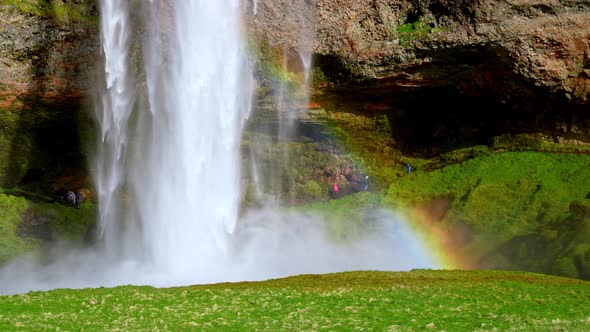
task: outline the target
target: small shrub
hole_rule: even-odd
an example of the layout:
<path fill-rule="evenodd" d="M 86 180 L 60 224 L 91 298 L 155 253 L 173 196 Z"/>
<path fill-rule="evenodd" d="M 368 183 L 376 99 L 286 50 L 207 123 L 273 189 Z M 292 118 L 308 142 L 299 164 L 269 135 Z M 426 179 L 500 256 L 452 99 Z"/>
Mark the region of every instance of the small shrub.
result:
<path fill-rule="evenodd" d="M 581 201 L 576 201 L 572 202 L 569 206 L 569 209 L 572 214 L 574 218 L 581 219 L 590 218 L 590 200 L 585 200 L 583 201 L 579 200 Z"/>
<path fill-rule="evenodd" d="M 573 258 L 569 257 L 564 257 L 557 259 L 553 265 L 553 273 L 557 275 L 573 278 L 579 278 L 579 274 L 576 266 L 575 266 Z"/>
<path fill-rule="evenodd" d="M 433 27 L 426 20 L 424 17 L 420 17 L 417 21 L 413 22 L 406 23 L 402 25 L 398 26 L 397 31 L 399 35 L 402 40 L 411 40 L 423 37 L 427 35 L 433 31 Z"/>
<path fill-rule="evenodd" d="M 495 150 L 516 151 L 531 150 L 538 150 L 540 147 L 542 142 L 538 139 L 532 135 L 527 134 L 523 134 L 515 135 L 506 134 L 506 135 L 497 136 L 492 139 L 492 149 Z"/>
<path fill-rule="evenodd" d="M 301 187 L 301 193 L 304 199 L 310 199 L 314 200 L 319 198 L 325 195 L 326 192 L 316 181 L 310 180 L 304 183 Z"/>

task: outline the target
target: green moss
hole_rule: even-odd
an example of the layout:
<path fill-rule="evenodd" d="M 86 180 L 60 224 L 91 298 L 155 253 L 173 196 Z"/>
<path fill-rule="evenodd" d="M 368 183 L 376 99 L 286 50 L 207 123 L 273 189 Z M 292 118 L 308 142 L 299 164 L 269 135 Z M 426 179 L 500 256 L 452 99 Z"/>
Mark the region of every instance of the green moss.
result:
<path fill-rule="evenodd" d="M 317 67 L 314 67 L 311 73 L 313 86 L 313 90 L 317 90 L 328 87 L 332 85 L 332 83 L 321 68 Z"/>
<path fill-rule="evenodd" d="M 417 21 L 413 22 L 406 23 L 397 27 L 397 32 L 400 37 L 402 41 L 406 41 L 418 39 L 422 38 L 426 36 L 432 32 L 436 32 L 443 31 L 443 29 L 434 29 L 426 19 L 425 17 L 419 17 Z"/>
<path fill-rule="evenodd" d="M 87 112 L 82 111 L 83 106 L 75 103 L 57 103 L 33 100 L 25 100 L 31 107 L 0 109 L 0 187 L 13 187 L 17 185 L 22 185 L 22 181 L 29 170 L 33 170 L 41 174 L 41 178 L 35 179 L 36 183 L 26 183 L 28 190 L 48 193 L 54 191 L 55 179 L 69 169 L 83 169 L 86 163 L 85 159 L 87 142 L 94 141 L 94 123 Z"/>
<path fill-rule="evenodd" d="M 349 155 L 336 155 L 327 150 L 324 145 L 311 142 L 280 142 L 271 145 L 264 149 L 263 154 L 257 159 L 263 192 L 272 194 L 292 202 L 297 201 L 308 201 L 316 199 L 327 199 L 329 186 L 326 182 L 325 174 L 354 164 Z M 244 155 L 250 156 L 251 150 L 257 148 L 250 146 L 251 140 L 268 141 L 269 137 L 263 137 L 251 132 L 246 134 L 242 144 Z M 248 187 L 246 200 L 252 199 L 253 188 Z M 245 169 L 251 165 L 249 157 L 243 161 Z"/>
<path fill-rule="evenodd" d="M 518 134 L 514 135 L 508 134 L 497 136 L 492 139 L 491 148 L 495 151 L 539 151 L 557 153 L 564 153 L 568 152 L 575 153 L 590 153 L 590 145 L 568 145 L 555 143 L 549 140 L 542 135 L 537 133 L 530 134 Z"/>
<path fill-rule="evenodd" d="M 385 115 L 369 116 L 359 113 L 330 111 L 331 106 L 327 104 L 329 110 L 318 115 L 327 125 L 327 129 L 350 153 L 356 165 L 370 175 L 374 188 L 383 188 L 397 178 L 400 173 L 398 170 L 393 170 L 395 166 L 401 165 L 400 161 L 402 157 L 401 153 L 395 148 L 396 143 L 391 137 L 391 127 L 388 119 Z"/>
<path fill-rule="evenodd" d="M 472 232 L 470 240 L 459 246 L 464 256 L 481 259 L 484 266 L 522 269 L 561 274 L 565 276 L 587 276 L 580 263 L 576 267 L 573 250 L 577 245 L 590 244 L 590 222 L 586 214 L 587 204 L 584 198 L 590 185 L 590 156 L 567 154 L 556 155 L 536 152 L 507 152 L 481 156 L 433 171 L 417 171 L 399 178 L 390 186 L 384 201 L 386 205 L 405 209 L 419 202 L 426 202 L 443 197 L 451 200 L 451 206 L 441 222 L 448 230 L 458 223 L 469 225 Z"/>
<path fill-rule="evenodd" d="M 498 225 L 508 233 L 514 228 L 526 227 L 528 221 L 533 220 L 542 214 L 544 221 L 562 219 L 569 215 L 568 207 L 570 202 L 585 195 L 585 190 L 590 187 L 590 172 L 587 167 L 590 163 L 590 156 L 580 155 L 555 155 L 533 152 L 510 152 L 483 156 L 472 159 L 460 164 L 450 166 L 431 172 L 418 171 L 400 179 L 391 185 L 386 199 L 392 204 L 421 197 L 426 198 L 440 196 L 454 197 L 454 214 L 448 218 L 465 219 L 476 225 L 481 225 L 482 229 L 494 228 Z"/>
<path fill-rule="evenodd" d="M 584 199 L 586 200 L 581 200 L 573 202 L 570 204 L 569 209 L 572 214 L 575 218 L 583 219 L 586 218 L 590 218 L 590 200 L 588 199 Z"/>
<path fill-rule="evenodd" d="M 51 232 L 54 237 L 58 239 L 62 239 L 75 242 L 82 242 L 85 238 L 88 231 L 94 223 L 96 219 L 96 206 L 91 203 L 86 203 L 79 209 L 59 204 L 51 203 L 36 203 L 31 205 L 35 214 L 44 216 L 51 220 L 50 225 Z"/>
<path fill-rule="evenodd" d="M 70 20 L 91 22 L 94 23 L 98 22 L 98 18 L 93 1 L 78 1 L 76 2 L 60 0 L 0 0 L 0 4 L 6 5 L 10 5 L 20 11 L 44 17 L 49 17 L 54 18 L 59 21 L 66 21 Z"/>
<path fill-rule="evenodd" d="M 320 216 L 328 225 L 329 234 L 339 241 L 352 241 L 358 234 L 367 230 L 367 222 L 372 216 L 374 209 L 380 205 L 381 195 L 366 192 L 362 192 L 337 199 L 333 199 L 326 202 L 319 202 L 296 208 L 297 211 L 306 212 L 311 212 L 316 216 Z"/>
<path fill-rule="evenodd" d="M 29 195 L 42 202 L 34 202 L 22 196 L 17 196 L 0 193 L 0 263 L 25 253 L 34 251 L 39 248 L 43 241 L 52 240 L 67 240 L 74 243 L 81 243 L 85 238 L 88 231 L 96 219 L 96 206 L 91 203 L 86 203 L 79 209 L 57 203 L 43 202 L 43 196 Z M 34 220 L 45 220 L 47 224 L 34 226 Z"/>
<path fill-rule="evenodd" d="M 554 267 L 552 272 L 557 275 L 573 278 L 578 278 L 579 276 L 577 269 L 574 263 L 573 258 L 569 257 L 564 257 L 559 259 L 555 262 Z"/>
<path fill-rule="evenodd" d="M 40 241 L 35 239 L 19 237 L 19 227 L 23 215 L 28 207 L 28 203 L 25 198 L 11 196 L 0 194 L 0 263 L 4 262 L 11 258 L 21 255 L 38 247 Z"/>

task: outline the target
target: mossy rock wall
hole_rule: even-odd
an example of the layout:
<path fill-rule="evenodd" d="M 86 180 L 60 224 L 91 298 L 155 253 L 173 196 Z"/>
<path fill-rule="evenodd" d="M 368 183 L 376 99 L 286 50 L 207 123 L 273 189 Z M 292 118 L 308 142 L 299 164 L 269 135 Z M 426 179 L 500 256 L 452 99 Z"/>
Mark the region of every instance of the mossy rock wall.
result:
<path fill-rule="evenodd" d="M 0 35 L 0 187 L 12 187 L 26 182 L 41 180 L 47 182 L 69 170 L 86 168 L 84 141 L 92 127 L 91 109 L 88 105 L 91 88 L 95 82 L 94 70 L 99 49 L 97 17 L 98 13 L 95 1 L 91 0 L 68 1 L 64 0 L 1 0 L 0 5 L 0 21 L 2 28 Z M 44 190 L 50 190 L 49 183 Z"/>
<path fill-rule="evenodd" d="M 15 193 L 9 195 L 0 193 L 0 264 L 23 254 L 37 252 L 43 245 L 53 241 L 65 240 L 74 244 L 82 244 L 95 221 L 96 215 L 96 205 L 87 202 L 79 209 L 42 197 L 32 196 L 33 200 L 26 198 L 26 193 L 16 193 L 20 195 L 15 197 Z"/>

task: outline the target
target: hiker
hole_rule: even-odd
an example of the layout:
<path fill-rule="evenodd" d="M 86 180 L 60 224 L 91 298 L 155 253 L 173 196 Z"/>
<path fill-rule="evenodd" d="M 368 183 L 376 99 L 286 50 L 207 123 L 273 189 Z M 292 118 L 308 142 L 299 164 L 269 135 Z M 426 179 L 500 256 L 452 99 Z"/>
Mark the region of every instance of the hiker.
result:
<path fill-rule="evenodd" d="M 71 206 L 76 206 L 76 195 L 75 193 L 71 191 L 67 191 L 66 196 L 65 194 L 65 199 L 66 203 L 73 205 Z"/>
<path fill-rule="evenodd" d="M 369 179 L 368 181 L 369 176 L 367 175 L 366 175 L 363 180 L 363 191 L 368 191 L 368 183 Z"/>
<path fill-rule="evenodd" d="M 75 207 L 79 209 L 81 208 L 81 204 L 83 203 L 84 198 L 84 194 L 82 192 L 78 191 L 77 191 L 75 195 L 76 196 Z"/>
<path fill-rule="evenodd" d="M 335 200 L 337 198 L 338 190 L 339 192 L 339 187 L 337 183 L 336 181 L 333 185 L 332 195 Z"/>
<path fill-rule="evenodd" d="M 409 175 L 412 171 L 411 163 L 410 165 L 408 162 L 407 167 L 407 172 Z"/>
<path fill-rule="evenodd" d="M 62 198 L 64 199 L 65 203 L 74 207 L 80 209 L 85 197 L 83 193 L 79 191 L 74 192 L 68 190 Z"/>

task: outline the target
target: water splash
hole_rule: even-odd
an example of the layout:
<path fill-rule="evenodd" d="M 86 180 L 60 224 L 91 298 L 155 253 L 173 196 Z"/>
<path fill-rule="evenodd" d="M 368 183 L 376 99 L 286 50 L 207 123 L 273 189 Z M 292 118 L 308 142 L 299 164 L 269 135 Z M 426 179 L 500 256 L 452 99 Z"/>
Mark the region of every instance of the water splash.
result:
<path fill-rule="evenodd" d="M 276 59 L 275 65 L 279 74 L 273 77 L 272 88 L 272 93 L 276 110 L 269 120 L 256 121 L 261 122 L 267 122 L 265 126 L 259 126 L 255 129 L 258 139 L 250 142 L 251 157 L 257 159 L 266 159 L 269 153 L 273 153 L 273 161 L 253 160 L 252 164 L 262 166 L 266 163 L 270 169 L 266 174 L 267 181 L 260 181 L 256 179 L 259 172 L 256 168 L 250 168 L 250 180 L 255 192 L 265 192 L 267 195 L 257 197 L 265 197 L 265 201 L 257 203 L 265 205 L 280 204 L 289 199 L 290 193 L 285 193 L 281 179 L 287 171 L 284 166 L 290 164 L 288 148 L 282 149 L 280 153 L 273 152 L 279 142 L 284 144 L 297 140 L 298 122 L 305 118 L 310 99 L 310 88 L 312 81 L 312 59 L 316 25 L 315 26 L 316 1 L 295 0 L 282 3 L 281 6 L 291 14 L 287 24 L 292 31 L 294 44 L 290 47 L 284 46 Z"/>
<path fill-rule="evenodd" d="M 169 269 L 135 260 L 113 260 L 99 251 L 72 250 L 72 248 L 55 249 L 56 260 L 40 266 L 35 257 L 26 257 L 8 264 L 5 268 L 0 270 L 0 294 L 22 293 L 32 290 L 45 290 L 57 288 L 83 288 L 103 286 L 107 287 L 131 284 L 163 287 L 231 281 L 262 280 L 306 273 L 327 273 L 356 270 L 409 270 L 415 268 L 437 268 L 438 263 L 414 234 L 413 230 L 400 217 L 388 212 L 377 210 L 370 217 L 370 222 L 361 229 L 349 232 L 350 240 L 335 240 L 321 217 L 308 213 L 286 212 L 275 209 L 261 209 L 251 211 L 241 220 L 223 256 L 211 248 L 197 252 L 202 247 L 196 242 L 190 255 L 180 252 L 176 253 L 186 259 L 182 265 Z"/>

